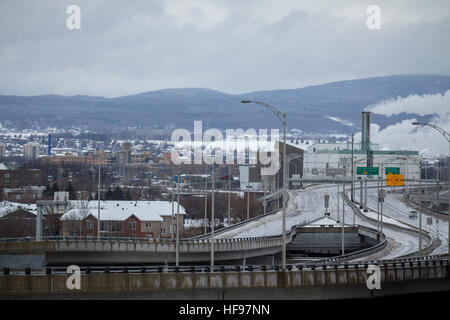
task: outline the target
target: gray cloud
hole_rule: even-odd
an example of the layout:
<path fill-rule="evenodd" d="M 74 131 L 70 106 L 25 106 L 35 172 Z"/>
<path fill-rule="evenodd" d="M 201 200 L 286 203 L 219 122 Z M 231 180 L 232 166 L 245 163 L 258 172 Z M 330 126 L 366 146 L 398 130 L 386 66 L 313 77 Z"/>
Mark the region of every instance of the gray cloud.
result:
<path fill-rule="evenodd" d="M 196 0 L 107 1 L 67 0 L 27 1 L 7 0 L 0 3 L 0 94 L 43 94 L 48 93 L 101 95 L 110 97 L 170 87 L 206 87 L 232 93 L 266 89 L 292 88 L 338 80 L 402 73 L 429 73 L 450 74 L 450 25 L 448 1 L 377 1 L 382 13 L 382 30 L 370 32 L 366 27 L 366 9 L 373 1 L 285 1 L 253 0 L 242 1 Z M 65 28 L 66 8 L 71 4 L 80 5 L 82 13 L 82 30 L 69 31 Z"/>

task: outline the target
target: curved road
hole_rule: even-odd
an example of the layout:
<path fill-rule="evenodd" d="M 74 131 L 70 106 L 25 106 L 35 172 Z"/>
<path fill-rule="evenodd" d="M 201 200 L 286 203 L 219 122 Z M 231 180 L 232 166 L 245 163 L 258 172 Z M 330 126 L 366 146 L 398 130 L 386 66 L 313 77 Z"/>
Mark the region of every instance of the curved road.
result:
<path fill-rule="evenodd" d="M 292 191 L 288 208 L 286 227 L 288 232 L 295 225 L 305 225 L 315 220 L 324 216 L 324 194 L 330 194 L 330 207 L 331 217 L 336 219 L 338 214 L 337 203 L 337 189 L 336 185 L 325 185 L 320 185 L 312 186 L 304 190 Z M 282 212 L 281 211 L 257 221 L 253 221 L 240 227 L 218 235 L 217 238 L 230 238 L 260 236 L 279 235 L 281 232 L 281 222 Z M 398 257 L 418 251 L 418 236 L 392 229 L 384 224 L 383 231 L 393 244 L 390 247 L 392 251 L 382 258 L 390 259 Z M 407 214 L 411 209 L 401 207 L 406 206 L 397 199 L 393 198 L 386 201 L 392 201 L 394 205 L 390 206 L 385 204 L 384 209 L 385 216 L 383 221 L 400 225 L 407 228 L 411 228 L 401 222 L 412 224 L 408 217 L 406 220 Z M 354 216 L 352 209 L 346 203 L 345 208 L 345 224 L 348 225 L 355 223 L 377 229 L 376 224 L 364 219 Z M 371 198 L 376 196 L 376 190 L 369 189 L 370 200 L 368 200 L 368 206 L 372 208 L 374 204 L 376 210 L 376 198 Z M 342 199 L 340 196 L 339 203 L 339 216 L 342 217 Z M 446 224 L 441 223 L 440 227 L 442 230 L 446 228 Z M 445 253 L 437 250 L 432 253 Z M 376 213 L 370 213 L 376 217 Z M 444 249 L 444 245 L 438 248 Z M 426 245 L 425 240 L 423 245 Z"/>

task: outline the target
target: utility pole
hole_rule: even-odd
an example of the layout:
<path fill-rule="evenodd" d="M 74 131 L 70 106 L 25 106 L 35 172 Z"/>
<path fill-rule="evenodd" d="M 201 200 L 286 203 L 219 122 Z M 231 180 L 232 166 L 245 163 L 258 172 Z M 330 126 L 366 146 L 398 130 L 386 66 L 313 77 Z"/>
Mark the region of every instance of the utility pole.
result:
<path fill-rule="evenodd" d="M 98 240 L 100 240 L 101 225 L 100 214 L 100 195 L 101 191 L 100 187 L 101 181 L 101 168 L 99 164 L 98 186 Z"/>
<path fill-rule="evenodd" d="M 231 167 L 227 166 L 228 170 L 228 224 L 231 225 L 231 183 L 230 168 Z"/>
<path fill-rule="evenodd" d="M 422 212 L 421 208 L 422 204 L 422 174 L 421 176 L 422 170 L 422 162 L 419 156 L 419 208 L 418 206 L 419 212 L 419 230 L 420 228 L 419 237 L 419 249 L 421 252 L 422 248 Z M 450 190 L 449 188 L 449 192 L 450 194 Z M 449 201 L 449 205 L 450 207 L 450 203 Z"/>
<path fill-rule="evenodd" d="M 286 130 L 287 124 L 286 117 L 286 113 L 280 111 L 276 108 L 266 103 L 258 101 L 246 100 L 242 100 L 241 103 L 256 103 L 261 105 L 273 112 L 283 125 L 283 187 L 282 202 L 283 206 L 282 217 L 282 271 L 286 271 L 286 218 L 287 192 L 287 188 L 286 184 L 287 180 L 287 173 L 286 162 L 287 164 L 286 155 Z"/>
<path fill-rule="evenodd" d="M 207 176 L 206 174 L 205 181 L 205 201 L 204 205 L 205 209 L 204 215 L 205 213 L 204 224 L 204 232 L 206 235 L 207 231 L 207 219 L 208 221 L 207 212 L 208 195 L 207 180 Z"/>
<path fill-rule="evenodd" d="M 381 201 L 381 211 L 380 215 L 381 213 L 380 230 L 382 234 L 383 232 L 383 210 L 384 195 L 384 191 L 383 184 L 381 184 L 381 189 L 382 199 L 383 201 Z M 383 172 L 383 168 L 384 166 L 382 163 L 381 165 L 381 172 Z"/>
<path fill-rule="evenodd" d="M 340 205 L 339 196 L 340 198 L 339 194 L 340 192 L 339 189 L 339 181 L 337 181 L 337 221 L 340 222 Z"/>
<path fill-rule="evenodd" d="M 362 177 L 357 178 L 360 179 L 360 203 L 359 208 L 362 209 L 363 209 L 363 205 L 364 201 L 363 196 L 363 182 Z"/>
<path fill-rule="evenodd" d="M 172 167 L 172 175 L 170 185 L 171 185 L 172 211 L 172 215 L 170 225 L 171 238 L 173 241 L 174 237 L 174 222 L 175 218 L 174 205 L 174 190 L 173 186 L 174 182 L 174 170 Z M 178 177 L 177 178 L 178 180 Z"/>
<path fill-rule="evenodd" d="M 354 167 L 354 132 L 352 135 L 352 150 L 351 167 L 351 176 L 352 180 L 351 187 L 351 202 L 354 202 Z"/>
<path fill-rule="evenodd" d="M 249 187 L 247 187 L 247 220 L 249 220 L 249 208 L 250 200 L 249 202 L 250 194 Z"/>
<path fill-rule="evenodd" d="M 214 198 L 215 184 L 214 169 L 214 165 L 213 163 L 212 174 L 212 206 L 211 211 L 212 209 L 211 226 L 211 267 L 215 266 L 214 265 L 214 231 L 215 227 L 214 209 Z"/>
<path fill-rule="evenodd" d="M 266 199 L 266 180 L 267 179 L 263 178 L 264 179 L 263 186 L 263 212 L 264 216 L 266 212 L 266 204 L 267 206 Z"/>
<path fill-rule="evenodd" d="M 287 174 L 286 176 L 287 170 L 286 137 L 287 124 L 286 119 L 286 114 L 284 111 L 283 116 L 283 195 L 282 199 L 283 203 L 283 208 L 282 231 L 282 268 L 285 273 L 286 269 L 286 218 L 287 212 L 286 208 L 287 204 L 287 189 L 286 182 Z"/>
<path fill-rule="evenodd" d="M 342 204 L 342 255 L 346 254 L 345 253 L 345 242 L 344 238 L 345 234 L 344 227 L 345 229 L 345 185 L 344 176 L 343 179 L 343 186 L 342 197 L 343 197 Z M 339 198 L 339 193 L 338 196 Z"/>
<path fill-rule="evenodd" d="M 179 194 L 180 196 L 179 189 L 180 179 L 180 175 L 178 172 L 177 181 L 177 205 L 176 224 L 176 265 L 178 268 L 179 264 L 179 213 L 180 203 Z"/>
<path fill-rule="evenodd" d="M 364 212 L 368 212 L 367 199 L 368 184 L 367 177 L 364 180 L 364 187 L 365 185 L 364 192 Z"/>
<path fill-rule="evenodd" d="M 377 232 L 379 232 L 379 223 L 380 205 L 380 174 L 380 170 L 379 170 L 377 182 Z M 378 167 L 380 168 L 380 163 L 378 163 Z"/>
<path fill-rule="evenodd" d="M 175 238 L 174 237 L 174 221 L 175 217 L 174 208 L 174 196 L 173 183 L 174 177 L 172 174 L 172 182 L 171 180 L 172 188 L 171 192 L 172 204 L 172 214 L 170 226 L 171 232 L 171 239 Z"/>

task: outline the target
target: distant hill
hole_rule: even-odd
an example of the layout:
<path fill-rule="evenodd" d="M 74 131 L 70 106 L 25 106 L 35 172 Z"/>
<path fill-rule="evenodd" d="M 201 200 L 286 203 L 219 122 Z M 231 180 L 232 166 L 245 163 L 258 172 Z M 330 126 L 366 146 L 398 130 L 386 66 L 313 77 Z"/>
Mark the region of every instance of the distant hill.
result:
<path fill-rule="evenodd" d="M 208 89 L 195 88 L 167 89 L 114 98 L 79 96 L 46 95 L 36 96 L 12 96 L 0 95 L 0 122 L 8 120 L 24 128 L 31 127 L 32 123 L 37 123 L 41 126 L 61 127 L 86 126 L 94 130 L 107 130 L 130 127 L 152 127 L 156 125 L 165 126 L 173 125 L 192 130 L 194 120 L 203 120 L 204 126 L 219 128 L 270 128 L 279 127 L 277 120 L 269 111 L 257 105 L 239 103 L 243 99 L 260 100 L 274 105 L 288 113 L 288 128 L 298 128 L 306 132 L 337 133 L 349 133 L 360 127 L 360 113 L 368 106 L 384 100 L 416 94 L 420 95 L 442 93 L 450 89 L 450 76 L 432 75 L 397 75 L 336 82 L 296 89 L 251 92 L 245 94 L 233 95 Z M 385 126 L 403 119 L 406 115 L 399 115 L 388 118 L 380 115 L 374 115 L 371 120 Z M 348 124 L 353 123 L 354 127 Z"/>

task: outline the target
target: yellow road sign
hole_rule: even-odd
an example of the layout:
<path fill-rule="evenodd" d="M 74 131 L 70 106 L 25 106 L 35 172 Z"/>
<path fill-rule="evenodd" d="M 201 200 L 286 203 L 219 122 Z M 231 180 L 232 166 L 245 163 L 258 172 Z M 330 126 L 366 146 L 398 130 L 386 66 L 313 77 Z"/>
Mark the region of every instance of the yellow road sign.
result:
<path fill-rule="evenodd" d="M 386 177 L 386 185 L 389 186 L 403 186 L 403 175 L 400 174 L 396 175 L 392 174 L 388 174 Z"/>

